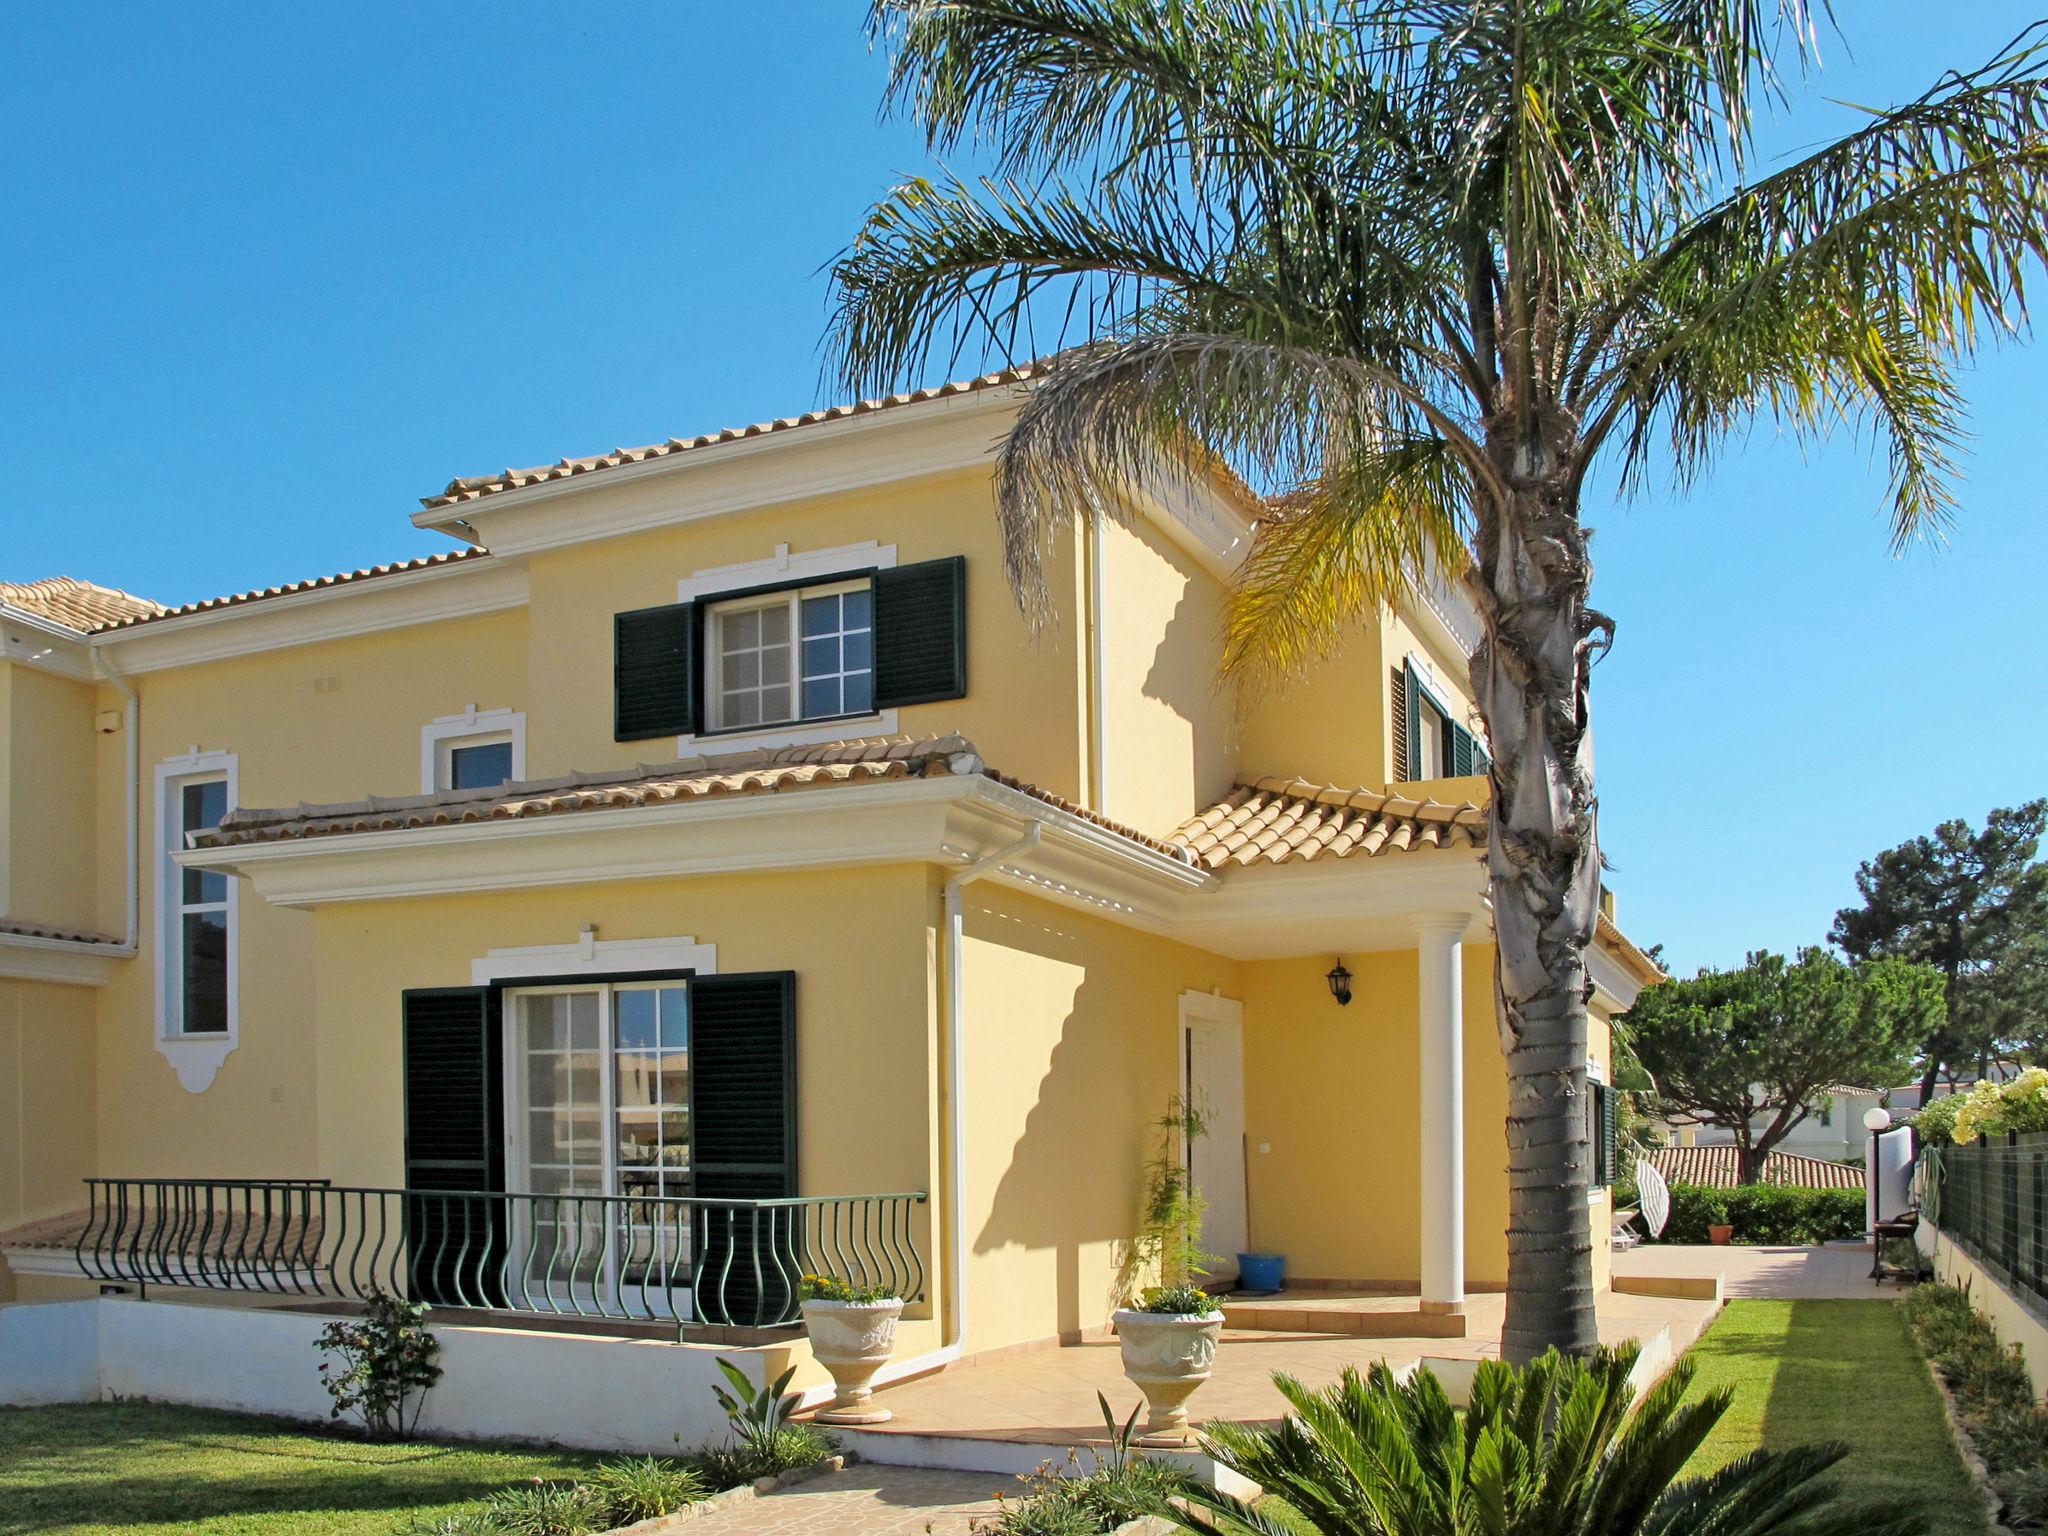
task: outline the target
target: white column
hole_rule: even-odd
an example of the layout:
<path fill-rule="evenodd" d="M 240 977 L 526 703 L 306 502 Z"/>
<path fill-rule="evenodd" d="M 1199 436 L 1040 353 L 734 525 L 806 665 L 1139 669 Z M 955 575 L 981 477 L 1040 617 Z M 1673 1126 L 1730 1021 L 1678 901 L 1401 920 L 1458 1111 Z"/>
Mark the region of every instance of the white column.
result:
<path fill-rule="evenodd" d="M 1421 1223 L 1420 1290 L 1423 1312 L 1462 1312 L 1464 1303 L 1464 1221 L 1462 1014 L 1462 937 L 1470 919 L 1463 913 L 1429 913 L 1416 917 L 1419 976 L 1420 1070 L 1419 1074 Z"/>

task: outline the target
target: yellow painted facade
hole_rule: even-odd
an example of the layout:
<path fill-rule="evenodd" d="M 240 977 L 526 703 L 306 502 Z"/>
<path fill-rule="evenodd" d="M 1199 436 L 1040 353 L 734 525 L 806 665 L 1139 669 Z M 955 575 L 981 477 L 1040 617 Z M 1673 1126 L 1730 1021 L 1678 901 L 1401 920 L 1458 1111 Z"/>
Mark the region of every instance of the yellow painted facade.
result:
<path fill-rule="evenodd" d="M 601 472 L 541 498 L 477 504 L 475 534 L 551 515 L 544 539 L 419 579 L 398 575 L 79 639 L 82 662 L 120 670 L 139 692 L 139 736 L 103 724 L 126 708 L 120 688 L 0 662 L 0 791 L 9 916 L 121 934 L 126 926 L 126 777 L 131 746 L 138 765 L 138 951 L 64 952 L 79 974 L 61 982 L 12 979 L 0 933 L 0 1102 L 20 1109 L 0 1157 L 0 1227 L 80 1207 L 82 1177 L 305 1178 L 386 1188 L 404 1179 L 401 997 L 408 989 L 464 986 L 493 949 L 687 937 L 716 949 L 718 971 L 797 973 L 799 1192 L 929 1191 L 918 1234 L 930 1281 L 905 1337 L 920 1350 L 949 1337 L 947 1254 L 963 1236 L 970 1350 L 1070 1337 L 1104 1326 L 1159 1115 L 1180 1084 L 1180 994 L 1210 992 L 1242 1002 L 1249 1234 L 1305 1277 L 1412 1287 L 1429 1222 L 1417 1196 L 1419 1028 L 1416 949 L 1384 914 L 1344 947 L 1357 1000 L 1339 1009 L 1325 984 L 1329 944 L 1288 946 L 1286 923 L 1318 920 L 1312 904 L 1194 943 L 1146 902 L 1226 900 L 1231 878 L 1176 867 L 1192 895 L 1101 896 L 1136 863 L 1173 860 L 1106 821 L 1158 840 L 1240 782 L 1267 773 L 1380 790 L 1399 780 L 1388 675 L 1411 652 L 1427 655 L 1458 709 L 1470 704 L 1448 642 L 1418 618 L 1370 622 L 1294 686 L 1242 700 L 1216 679 L 1224 579 L 1186 531 L 1152 519 L 1057 540 L 1046 570 L 1056 617 L 1034 633 L 1006 587 L 987 462 L 908 459 L 866 484 L 778 481 L 774 441 L 752 445 L 760 494 L 700 510 Z M 237 993 L 234 1045 L 198 1088 L 185 1086 L 161 1042 L 167 775 L 192 754 L 232 754 L 240 806 L 317 805 L 420 794 L 423 726 L 474 710 L 521 715 L 529 780 L 671 760 L 677 741 L 612 739 L 613 615 L 677 601 L 679 585 L 737 567 L 736 588 L 768 582 L 777 559 L 845 548 L 848 570 L 875 564 L 874 547 L 901 564 L 966 557 L 966 696 L 896 709 L 888 727 L 913 738 L 959 732 L 991 768 L 1058 798 L 1001 801 L 1001 815 L 1052 822 L 1062 872 L 1034 880 L 1027 855 L 967 888 L 960 974 L 948 977 L 944 882 L 998 834 L 962 820 L 914 856 L 889 843 L 850 862 L 839 841 L 867 835 L 852 808 L 936 792 L 933 783 L 801 791 L 847 809 L 804 823 L 806 841 L 765 821 L 754 865 L 616 878 L 602 865 L 513 878 L 479 840 L 473 876 L 269 900 L 259 860 L 235 865 Z M 1466 1280 L 1480 1287 L 1505 1279 L 1504 1081 L 1492 1019 L 1491 950 L 1472 940 L 1463 949 Z M 1341 866 L 1358 891 L 1412 878 L 1422 866 L 1396 853 Z M 947 996 L 961 983 L 964 1109 L 948 1104 Z M 454 834 L 337 837 L 305 857 L 340 861 L 356 843 L 439 848 Z M 949 1134 L 958 1128 L 966 1166 L 963 1208 L 949 1190 Z M 1418 787 L 1440 801 L 1484 797 L 1483 778 Z M 959 435 L 984 446 L 1002 423 L 975 417 Z M 716 754 L 731 744 L 708 735 L 683 750 Z M 63 1288 L 32 1276 L 23 1294 Z"/>

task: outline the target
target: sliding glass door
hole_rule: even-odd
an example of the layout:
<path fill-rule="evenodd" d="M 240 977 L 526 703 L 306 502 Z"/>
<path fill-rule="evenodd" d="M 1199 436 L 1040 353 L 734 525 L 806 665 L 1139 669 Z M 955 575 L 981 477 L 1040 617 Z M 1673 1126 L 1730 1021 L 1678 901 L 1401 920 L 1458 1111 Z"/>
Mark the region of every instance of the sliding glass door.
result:
<path fill-rule="evenodd" d="M 668 1315 L 689 1275 L 691 1222 L 658 1199 L 691 1194 L 688 991 L 681 979 L 526 988 L 506 991 L 508 1186 L 535 1198 L 513 1200 L 513 1241 L 505 1278 L 512 1294 L 570 1310 Z"/>

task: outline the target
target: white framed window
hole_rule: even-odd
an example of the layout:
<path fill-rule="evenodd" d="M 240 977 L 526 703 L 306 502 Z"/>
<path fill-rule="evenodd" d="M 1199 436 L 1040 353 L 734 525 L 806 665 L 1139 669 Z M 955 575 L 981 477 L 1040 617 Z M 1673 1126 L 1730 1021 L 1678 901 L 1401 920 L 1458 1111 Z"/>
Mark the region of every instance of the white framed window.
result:
<path fill-rule="evenodd" d="M 503 994 L 507 1073 L 507 1166 L 512 1187 L 537 1198 L 517 1202 L 515 1252 L 527 1255 L 525 1266 L 507 1276 L 514 1291 L 616 1294 L 622 1288 L 648 1295 L 682 1284 L 689 1267 L 691 1232 L 671 1208 L 643 1202 L 691 1193 L 688 982 L 680 977 L 507 989 Z"/>
<path fill-rule="evenodd" d="M 1415 776 L 1422 781 L 1445 777 L 1443 745 L 1447 722 L 1446 718 L 1425 694 L 1418 701 L 1418 755 L 1420 772 Z"/>
<path fill-rule="evenodd" d="M 525 777 L 526 715 L 507 708 L 479 711 L 473 705 L 463 714 L 437 718 L 422 727 L 421 760 L 421 793 L 431 794 L 443 791 L 488 788 Z"/>
<path fill-rule="evenodd" d="M 189 849 L 192 835 L 213 829 L 238 802 L 238 760 L 232 753 L 195 751 L 159 764 L 156 771 L 157 841 L 157 1043 L 189 1092 L 204 1092 L 238 1039 L 238 883 L 222 871 L 182 866 L 174 856 Z"/>
<path fill-rule="evenodd" d="M 873 590 L 871 581 L 864 577 L 741 597 L 709 605 L 705 613 L 707 728 L 715 732 L 743 731 L 771 725 L 866 716 L 874 712 Z"/>

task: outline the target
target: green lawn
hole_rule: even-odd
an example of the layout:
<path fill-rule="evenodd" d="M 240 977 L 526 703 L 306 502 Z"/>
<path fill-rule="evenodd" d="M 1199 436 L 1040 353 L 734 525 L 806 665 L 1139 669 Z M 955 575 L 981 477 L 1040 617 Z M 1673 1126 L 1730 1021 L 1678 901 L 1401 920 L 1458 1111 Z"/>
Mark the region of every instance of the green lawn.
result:
<path fill-rule="evenodd" d="M 1939 1400 L 1897 1303 L 1873 1300 L 1732 1301 L 1689 1354 L 1696 1366 L 1693 1394 L 1727 1386 L 1735 1390 L 1732 1405 L 1687 1471 L 1708 1472 L 1759 1446 L 1775 1448 L 1827 1440 L 1845 1441 L 1853 1450 L 1836 1474 L 1856 1491 L 1926 1501 L 1928 1536 L 1985 1536 L 1981 1500 L 1950 1440 Z"/>
<path fill-rule="evenodd" d="M 0 1411 L 0 1535 L 103 1536 L 177 1532 L 182 1536 L 378 1536 L 406 1530 L 416 1519 L 446 1513 L 521 1478 L 567 1476 L 593 1465 L 593 1457 L 466 1444 L 375 1445 L 249 1416 L 151 1404 L 85 1404 Z"/>

